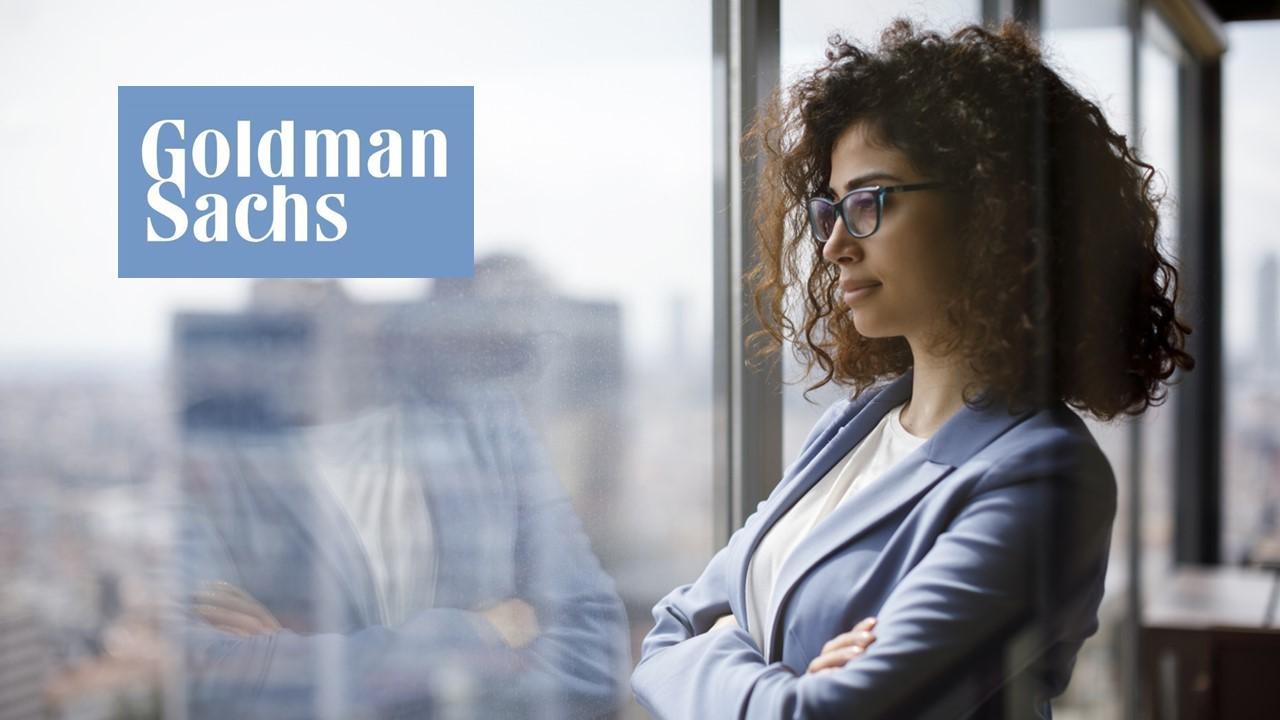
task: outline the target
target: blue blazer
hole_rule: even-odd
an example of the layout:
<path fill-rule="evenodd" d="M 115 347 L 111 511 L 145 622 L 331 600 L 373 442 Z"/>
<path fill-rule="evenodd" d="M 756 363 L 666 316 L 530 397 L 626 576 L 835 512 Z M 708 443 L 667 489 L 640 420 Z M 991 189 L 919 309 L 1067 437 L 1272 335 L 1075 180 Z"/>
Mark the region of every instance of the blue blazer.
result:
<path fill-rule="evenodd" d="M 658 602 L 631 681 L 637 700 L 657 718 L 865 718 L 1050 717 L 1049 699 L 1065 690 L 1079 647 L 1096 631 L 1117 498 L 1113 470 L 1081 418 L 1061 402 L 1015 414 L 996 402 L 984 410 L 964 406 L 927 441 L 852 500 L 839 506 L 799 543 L 782 566 L 772 599 L 779 609 L 768 632 L 772 654 L 766 658 L 745 628 L 746 568 L 764 533 L 896 406 L 911 396 L 911 371 L 895 380 L 829 406 L 778 484 L 693 583 L 678 587 Z M 862 655 L 835 671 L 807 675 L 806 669 L 827 641 L 874 614 L 876 641 Z M 732 612 L 739 625 L 707 632 L 716 619 Z"/>

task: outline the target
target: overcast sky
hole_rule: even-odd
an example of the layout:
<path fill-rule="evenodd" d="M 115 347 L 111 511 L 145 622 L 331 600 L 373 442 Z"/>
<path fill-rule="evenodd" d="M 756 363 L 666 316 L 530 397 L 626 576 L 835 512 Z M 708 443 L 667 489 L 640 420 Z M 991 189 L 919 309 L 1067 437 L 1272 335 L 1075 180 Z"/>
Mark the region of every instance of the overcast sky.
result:
<path fill-rule="evenodd" d="M 179 308 L 235 308 L 245 297 L 246 280 L 119 280 L 116 276 L 116 86 L 122 84 L 463 84 L 476 86 L 476 233 L 478 256 L 497 249 L 524 252 L 541 264 L 565 293 L 622 302 L 630 350 L 660 353 L 668 339 L 671 301 L 682 297 L 695 348 L 709 329 L 711 201 L 711 91 L 709 3 L 675 0 L 642 3 L 563 0 L 553 2 L 232 2 L 206 3 L 0 2 L 0 214 L 5 219 L 3 280 L 0 284 L 0 366 L 36 362 L 93 363 L 111 359 L 153 361 L 163 356 L 170 313 Z M 1280 140 L 1274 129 L 1280 91 L 1271 74 L 1280 64 L 1280 23 L 1232 24 L 1226 71 L 1226 200 L 1228 344 L 1239 347 L 1253 334 L 1255 274 L 1262 253 L 1280 251 L 1274 220 Z M 977 17 L 978 2 L 837 3 L 804 0 L 783 3 L 784 75 L 820 60 L 825 35 L 838 27 L 865 41 L 902 9 L 940 25 Z M 1124 51 L 1122 37 L 1104 32 L 1050 35 L 1077 81 L 1102 98 L 1128 92 L 1108 58 Z M 349 284 L 362 298 L 401 297 L 419 292 L 423 281 L 355 281 Z"/>
<path fill-rule="evenodd" d="M 648 330 L 628 342 L 660 343 L 672 297 L 709 298 L 710 246 L 710 18 L 693 3 L 602 3 L 586 0 L 556 3 L 273 3 L 257 0 L 207 4 L 78 2 L 0 5 L 0 60 L 6 92 L 0 98 L 0 211 L 5 219 L 4 283 L 0 283 L 0 355 L 4 360 L 151 359 L 163 354 L 169 315 L 178 307 L 236 308 L 245 296 L 247 281 L 116 279 L 116 86 L 122 84 L 416 84 L 476 86 L 476 254 L 502 249 L 532 255 L 566 293 L 622 301 L 629 326 Z M 424 282 L 375 280 L 349 283 L 364 297 L 401 297 L 419 292 Z"/>

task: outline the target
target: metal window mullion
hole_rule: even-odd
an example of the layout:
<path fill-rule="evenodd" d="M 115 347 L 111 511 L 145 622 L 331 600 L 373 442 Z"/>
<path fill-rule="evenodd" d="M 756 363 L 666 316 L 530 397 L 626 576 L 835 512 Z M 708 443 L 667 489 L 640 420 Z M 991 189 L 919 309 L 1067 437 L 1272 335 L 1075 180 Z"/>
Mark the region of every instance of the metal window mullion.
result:
<path fill-rule="evenodd" d="M 753 262 L 754 226 L 750 215 L 759 165 L 742 161 L 738 143 L 759 104 L 765 101 L 779 77 L 779 0 L 712 0 L 713 61 L 713 271 L 713 392 L 715 544 L 718 548 L 768 494 L 782 473 L 782 409 L 779 377 L 768 372 L 780 362 L 767 362 L 759 371 L 746 368 L 744 339 L 758 328 L 742 278 Z"/>
<path fill-rule="evenodd" d="M 1178 396 L 1175 410 L 1177 425 L 1177 458 L 1174 499 L 1174 563 L 1213 564 L 1221 563 L 1221 421 L 1222 391 L 1221 368 L 1222 347 L 1221 118 L 1221 62 L 1215 58 L 1179 64 L 1179 157 L 1179 270 L 1186 294 L 1180 308 L 1195 330 L 1188 339 L 1188 350 L 1198 363 L 1192 374 L 1179 374 Z"/>

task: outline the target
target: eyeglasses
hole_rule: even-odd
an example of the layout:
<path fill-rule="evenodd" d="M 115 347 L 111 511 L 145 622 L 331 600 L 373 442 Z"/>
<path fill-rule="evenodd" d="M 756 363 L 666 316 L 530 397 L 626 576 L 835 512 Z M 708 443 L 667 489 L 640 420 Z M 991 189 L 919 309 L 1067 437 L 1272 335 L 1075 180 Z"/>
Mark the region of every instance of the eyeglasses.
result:
<path fill-rule="evenodd" d="M 814 240 L 820 245 L 825 244 L 833 232 L 837 218 L 843 219 L 846 228 L 851 235 L 858 238 L 868 237 L 878 230 L 883 214 L 885 196 L 889 193 L 929 189 L 947 185 L 941 181 L 926 182 L 893 186 L 871 186 L 852 190 L 837 201 L 822 197 L 811 197 L 807 203 L 808 217 Z"/>

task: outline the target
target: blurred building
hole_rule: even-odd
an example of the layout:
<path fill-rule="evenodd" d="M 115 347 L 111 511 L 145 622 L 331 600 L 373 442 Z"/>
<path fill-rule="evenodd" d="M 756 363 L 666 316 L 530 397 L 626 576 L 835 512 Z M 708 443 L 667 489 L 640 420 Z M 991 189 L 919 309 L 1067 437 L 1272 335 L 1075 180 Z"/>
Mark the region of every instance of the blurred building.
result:
<path fill-rule="evenodd" d="M 0 720 L 42 720 L 47 717 L 44 691 L 53 671 L 53 658 L 50 651 L 49 633 L 36 614 L 28 609 L 0 596 Z"/>
<path fill-rule="evenodd" d="M 420 299 L 394 302 L 361 302 L 350 297 L 336 280 L 262 279 L 253 283 L 247 308 L 233 313 L 181 312 L 174 317 L 172 349 L 175 400 L 182 434 L 224 430 L 240 431 L 333 421 L 373 407 L 480 384 L 501 383 L 513 389 L 541 434 L 561 479 L 584 518 L 604 517 L 605 503 L 617 484 L 623 361 L 619 306 L 614 302 L 579 300 L 558 294 L 523 257 L 497 254 L 477 261 L 474 278 L 434 280 Z"/>

